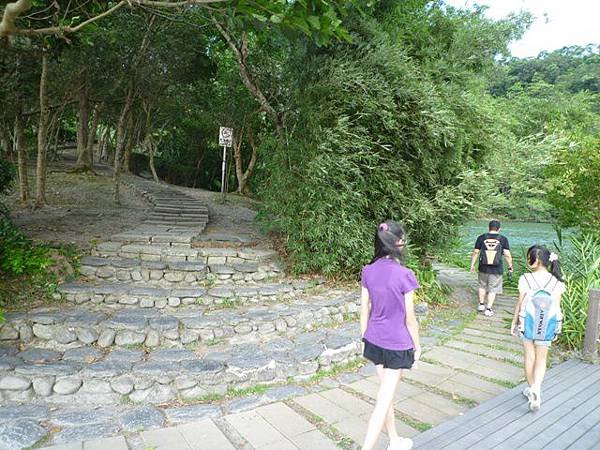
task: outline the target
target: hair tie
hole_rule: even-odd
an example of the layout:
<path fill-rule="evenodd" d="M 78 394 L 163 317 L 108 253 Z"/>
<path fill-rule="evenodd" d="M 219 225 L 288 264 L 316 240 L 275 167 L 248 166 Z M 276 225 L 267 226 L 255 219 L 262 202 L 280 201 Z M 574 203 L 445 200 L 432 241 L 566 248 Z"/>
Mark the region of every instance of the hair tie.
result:
<path fill-rule="evenodd" d="M 388 224 L 384 222 L 379 225 L 379 229 L 384 232 L 389 230 L 389 228 Z"/>
<path fill-rule="evenodd" d="M 559 258 L 557 254 L 553 252 L 551 252 L 549 257 L 549 261 L 551 262 L 558 261 Z"/>

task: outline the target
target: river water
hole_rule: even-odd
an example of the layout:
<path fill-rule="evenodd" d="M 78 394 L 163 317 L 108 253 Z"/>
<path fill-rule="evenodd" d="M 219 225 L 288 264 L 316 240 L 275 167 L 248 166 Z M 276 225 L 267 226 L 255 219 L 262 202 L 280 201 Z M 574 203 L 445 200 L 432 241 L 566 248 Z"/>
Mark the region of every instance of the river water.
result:
<path fill-rule="evenodd" d="M 511 248 L 527 248 L 532 245 L 537 244 L 545 245 L 549 248 L 554 248 L 553 244 L 557 239 L 557 234 L 553 224 L 545 223 L 523 222 L 515 222 L 503 221 L 501 233 L 508 238 Z M 488 228 L 488 221 L 479 220 L 466 223 L 460 229 L 460 237 L 465 246 L 473 246 L 478 235 L 487 232 Z"/>

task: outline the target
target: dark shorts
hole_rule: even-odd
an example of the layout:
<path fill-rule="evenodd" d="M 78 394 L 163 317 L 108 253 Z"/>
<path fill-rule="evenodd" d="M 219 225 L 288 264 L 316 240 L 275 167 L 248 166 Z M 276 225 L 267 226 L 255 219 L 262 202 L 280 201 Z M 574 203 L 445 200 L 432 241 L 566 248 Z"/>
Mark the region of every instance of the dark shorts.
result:
<path fill-rule="evenodd" d="M 414 349 L 404 350 L 388 350 L 371 343 L 365 339 L 363 339 L 364 344 L 364 349 L 363 356 L 372 362 L 376 365 L 383 365 L 384 368 L 395 369 L 411 369 L 414 363 Z"/>

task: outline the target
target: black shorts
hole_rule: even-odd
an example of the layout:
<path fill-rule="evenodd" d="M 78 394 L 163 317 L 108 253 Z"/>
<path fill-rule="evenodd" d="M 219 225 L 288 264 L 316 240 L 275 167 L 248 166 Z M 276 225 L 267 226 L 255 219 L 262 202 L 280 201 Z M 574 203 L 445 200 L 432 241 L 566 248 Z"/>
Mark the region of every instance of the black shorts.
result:
<path fill-rule="evenodd" d="M 364 346 L 363 356 L 372 362 L 376 365 L 383 365 L 384 368 L 395 369 L 411 369 L 414 363 L 414 349 L 402 350 L 388 350 L 371 343 L 363 338 Z"/>

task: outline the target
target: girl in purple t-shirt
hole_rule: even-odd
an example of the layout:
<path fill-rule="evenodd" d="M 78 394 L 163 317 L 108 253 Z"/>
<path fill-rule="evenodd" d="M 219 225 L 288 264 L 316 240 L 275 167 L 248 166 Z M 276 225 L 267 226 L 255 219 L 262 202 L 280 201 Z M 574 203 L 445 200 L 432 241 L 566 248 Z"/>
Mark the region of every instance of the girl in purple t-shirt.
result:
<path fill-rule="evenodd" d="M 419 286 L 414 274 L 411 270 L 402 265 L 405 242 L 405 233 L 401 226 L 391 221 L 387 221 L 379 225 L 375 238 L 375 249 L 373 261 L 362 269 L 361 316 L 361 332 L 364 344 L 364 357 L 375 363 L 378 376 L 381 382 L 374 411 L 370 419 L 368 428 L 362 450 L 373 450 L 380 433 L 385 425 L 390 441 L 389 450 L 407 450 L 413 447 L 412 439 L 399 437 L 396 430 L 393 406 L 393 400 L 396 388 L 401 376 L 402 369 L 410 369 L 415 361 L 420 360 L 421 350 L 419 341 L 418 326 L 414 310 L 413 293 Z"/>

